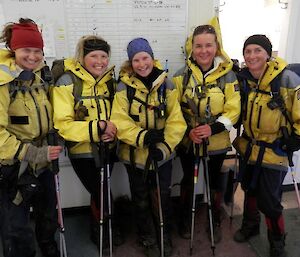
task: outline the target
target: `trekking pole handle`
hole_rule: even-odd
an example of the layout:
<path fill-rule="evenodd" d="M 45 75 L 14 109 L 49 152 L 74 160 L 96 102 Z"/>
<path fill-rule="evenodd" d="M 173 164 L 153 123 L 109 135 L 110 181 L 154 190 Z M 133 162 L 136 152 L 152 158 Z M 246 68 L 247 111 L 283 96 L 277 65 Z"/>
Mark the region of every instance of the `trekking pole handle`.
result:
<path fill-rule="evenodd" d="M 54 129 L 50 129 L 48 133 L 48 142 L 50 146 L 57 146 L 58 144 L 58 130 L 53 128 Z M 59 160 L 58 158 L 56 159 L 51 161 L 51 165 L 52 171 L 53 173 L 58 174 L 59 170 Z"/>
<path fill-rule="evenodd" d="M 289 151 L 286 148 L 288 160 L 289 164 L 289 166 L 292 167 L 294 166 L 293 161 L 293 152 Z M 288 130 L 286 126 L 282 126 L 281 129 L 282 134 L 284 139 L 288 139 L 289 137 Z M 287 148 L 286 144 L 284 147 Z"/>

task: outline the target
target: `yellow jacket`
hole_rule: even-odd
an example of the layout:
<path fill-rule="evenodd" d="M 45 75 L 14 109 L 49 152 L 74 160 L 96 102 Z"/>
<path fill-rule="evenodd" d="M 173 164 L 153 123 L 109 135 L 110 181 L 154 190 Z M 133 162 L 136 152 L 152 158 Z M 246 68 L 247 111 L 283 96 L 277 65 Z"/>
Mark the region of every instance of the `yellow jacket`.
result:
<path fill-rule="evenodd" d="M 48 83 L 44 81 L 41 70 L 45 66 L 42 62 L 37 69 L 32 72 L 35 74 L 34 80 L 26 81 L 21 81 L 17 79 L 22 70 L 15 63 L 15 58 L 10 56 L 10 52 L 3 49 L 0 52 L 0 161 L 4 166 L 5 164 L 12 165 L 16 159 L 22 160 L 26 154 L 29 143 L 39 146 L 46 145 L 46 136 L 50 128 L 52 128 L 52 108 L 48 98 Z M 39 164 L 36 169 L 47 166 L 47 163 L 43 164 Z"/>
<path fill-rule="evenodd" d="M 92 75 L 77 62 L 70 58 L 64 61 L 65 71 L 71 72 L 77 76 L 82 82 L 82 92 L 79 99 L 75 99 L 74 94 L 75 90 L 71 76 L 67 72 L 59 78 L 51 91 L 51 99 L 54 111 L 53 118 L 55 128 L 59 130 L 59 133 L 67 142 L 70 158 L 92 158 L 91 142 L 99 142 L 100 140 L 98 133 L 98 125 L 99 120 L 109 120 L 111 113 L 111 100 L 110 91 L 108 88 L 108 84 L 114 83 L 113 72 L 113 67 L 106 71 L 104 75 L 100 79 L 96 80 Z M 75 113 L 81 104 L 87 108 L 88 115 L 81 120 L 76 120 Z"/>
<path fill-rule="evenodd" d="M 263 141 L 270 144 L 282 137 L 280 126 L 287 126 L 290 134 L 291 132 L 291 127 L 282 113 L 278 108 L 272 110 L 267 106 L 268 102 L 272 99 L 271 94 L 265 94 L 250 90 L 247 103 L 243 112 L 243 120 L 244 132 L 249 137 L 258 141 Z M 299 137 L 300 133 L 300 78 L 294 73 L 288 70 L 283 70 L 286 66 L 286 62 L 278 57 L 275 59 L 271 59 L 267 64 L 263 76 L 257 81 L 254 80 L 246 67 L 240 74 L 241 79 L 246 79 L 250 89 L 258 88 L 259 90 L 271 92 L 271 83 L 274 78 L 281 73 L 282 74 L 280 81 L 280 94 L 284 100 L 284 104 L 288 115 L 293 123 L 293 130 Z M 270 148 L 266 148 L 263 159 L 262 166 L 283 170 L 287 170 L 288 161 L 286 156 L 277 153 Z M 248 142 L 244 137 L 239 137 L 235 140 L 234 145 L 243 156 L 245 153 Z M 260 146 L 253 144 L 252 151 L 248 162 L 253 164 L 256 163 Z"/>
<path fill-rule="evenodd" d="M 117 138 L 121 141 L 119 149 L 119 159 L 126 163 L 130 163 L 130 146 L 134 146 L 134 161 L 136 166 L 144 169 L 148 155 L 148 149 L 144 144 L 144 138 L 148 129 L 164 129 L 164 136 L 165 142 L 155 145 L 164 153 L 164 160 L 158 163 L 161 165 L 166 161 L 170 159 L 175 148 L 182 138 L 186 129 L 186 124 L 182 115 L 178 101 L 177 91 L 171 81 L 167 79 L 167 72 L 162 72 L 153 83 L 153 85 L 150 91 L 147 88 L 137 77 L 132 76 L 121 70 L 120 77 L 121 82 L 118 85 L 116 94 L 114 99 L 111 120 L 117 127 Z M 166 118 L 157 118 L 155 112 L 155 107 L 159 106 L 158 95 L 158 91 L 162 85 L 166 87 Z M 130 104 L 127 97 L 127 87 L 133 87 L 135 92 L 135 97 L 142 101 L 133 100 L 131 106 L 131 112 L 129 116 Z M 154 66 L 160 69 L 160 64 L 156 61 Z M 142 102 L 147 103 L 147 107 Z"/>
<path fill-rule="evenodd" d="M 189 131 L 199 123 L 196 118 L 195 113 L 191 108 L 188 99 L 192 100 L 197 108 L 197 112 L 199 113 L 201 122 L 210 124 L 210 125 L 216 121 L 224 124 L 226 130 L 222 132 L 213 135 L 209 137 L 208 154 L 217 154 L 227 152 L 231 147 L 229 132 L 233 125 L 238 121 L 240 113 L 240 94 L 237 80 L 232 68 L 232 63 L 228 56 L 221 51 L 221 55 L 214 58 L 214 68 L 204 75 L 198 66 L 191 59 L 192 52 L 187 60 L 186 66 L 181 69 L 174 75 L 173 80 L 179 92 L 179 98 L 184 116 L 189 128 L 184 139 L 181 144 L 184 147 L 189 148 L 192 143 L 188 136 Z M 208 104 L 211 110 L 211 117 L 210 122 L 205 116 Z M 198 98 L 197 92 L 201 92 L 201 99 Z"/>

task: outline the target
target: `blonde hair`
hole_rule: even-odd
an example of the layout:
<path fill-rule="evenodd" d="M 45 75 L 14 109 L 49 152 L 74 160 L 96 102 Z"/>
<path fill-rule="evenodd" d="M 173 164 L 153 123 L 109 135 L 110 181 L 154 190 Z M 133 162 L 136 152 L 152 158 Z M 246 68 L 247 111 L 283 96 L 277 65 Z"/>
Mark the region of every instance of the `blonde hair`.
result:
<path fill-rule="evenodd" d="M 79 62 L 82 65 L 84 65 L 84 46 L 86 41 L 95 39 L 98 40 L 105 42 L 106 42 L 102 37 L 95 35 L 85 35 L 80 38 L 76 46 L 75 54 L 74 58 L 75 62 Z M 110 52 L 109 53 L 110 55 Z"/>
<path fill-rule="evenodd" d="M 135 75 L 135 73 L 132 66 L 132 62 L 129 60 L 126 61 L 122 64 L 120 69 L 120 73 L 126 73 L 130 76 Z"/>

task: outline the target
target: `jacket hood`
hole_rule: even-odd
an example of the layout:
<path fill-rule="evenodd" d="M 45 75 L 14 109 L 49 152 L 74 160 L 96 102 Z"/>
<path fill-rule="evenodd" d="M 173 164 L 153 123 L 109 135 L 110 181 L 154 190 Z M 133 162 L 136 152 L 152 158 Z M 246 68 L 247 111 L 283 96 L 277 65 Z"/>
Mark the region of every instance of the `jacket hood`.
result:
<path fill-rule="evenodd" d="M 214 67 L 205 74 L 206 82 L 210 83 L 211 82 L 221 77 L 226 75 L 227 73 L 231 71 L 233 65 L 232 61 L 228 61 L 222 57 L 218 56 L 217 55 L 214 59 Z M 188 58 L 187 63 L 188 67 L 193 71 L 193 75 L 198 80 L 196 81 L 201 81 L 203 80 L 202 73 L 199 67 L 192 60 L 192 58 Z"/>
<path fill-rule="evenodd" d="M 12 58 L 10 51 L 5 49 L 0 49 L 0 85 L 3 85 L 8 83 L 12 81 L 19 76 L 19 75 L 22 71 L 22 69 L 16 65 L 14 56 Z M 44 62 L 41 62 L 38 66 L 33 72 L 35 73 L 39 71 L 45 66 Z"/>
<path fill-rule="evenodd" d="M 224 63 L 228 63 L 228 65 L 231 65 L 230 70 L 233 64 L 233 63 L 230 58 L 224 50 L 223 47 L 221 33 L 220 26 L 219 22 L 218 17 L 214 16 L 209 22 L 209 24 L 215 28 L 218 44 L 219 46 L 216 55 L 216 57 L 218 57 L 222 59 Z M 192 54 L 192 34 L 187 38 L 185 46 L 186 56 L 188 60 L 191 56 Z"/>
<path fill-rule="evenodd" d="M 261 89 L 263 89 L 267 88 L 273 79 L 278 75 L 285 69 L 287 65 L 286 61 L 285 61 L 279 57 L 274 58 L 272 57 L 266 64 L 264 73 L 263 74 L 259 80 L 258 83 L 259 84 Z M 250 70 L 246 67 L 245 67 L 238 73 L 238 77 L 242 79 L 246 79 L 251 81 L 255 81 L 255 80 L 249 71 Z"/>
<path fill-rule="evenodd" d="M 113 76 L 115 66 L 108 68 L 100 78 L 96 79 L 78 62 L 76 62 L 73 58 L 69 58 L 64 61 L 65 69 L 65 71 L 70 71 L 82 80 L 87 82 L 87 85 L 89 85 L 92 87 L 96 83 L 100 81 L 104 83 L 110 80 Z"/>

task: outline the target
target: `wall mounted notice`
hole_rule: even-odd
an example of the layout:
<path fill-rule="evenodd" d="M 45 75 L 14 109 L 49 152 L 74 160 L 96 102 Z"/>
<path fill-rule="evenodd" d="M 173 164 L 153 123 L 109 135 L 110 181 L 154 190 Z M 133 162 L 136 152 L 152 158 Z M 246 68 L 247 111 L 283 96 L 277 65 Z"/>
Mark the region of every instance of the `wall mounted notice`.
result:
<path fill-rule="evenodd" d="M 184 64 L 184 57 L 181 49 L 184 45 L 187 31 L 187 0 L 0 0 L 5 22 L 17 21 L 19 17 L 28 17 L 34 20 L 42 29 L 45 42 L 45 56 L 49 58 L 57 58 L 73 56 L 75 51 L 75 47 L 78 39 L 83 35 L 96 34 L 101 36 L 108 41 L 112 48 L 111 64 L 115 64 L 118 69 L 127 58 L 126 51 L 126 47 L 129 41 L 135 37 L 144 37 L 149 40 L 154 52 L 155 58 L 160 59 L 163 65 L 167 59 L 169 68 L 171 75 Z"/>

